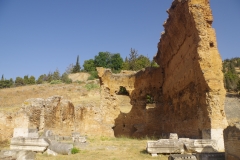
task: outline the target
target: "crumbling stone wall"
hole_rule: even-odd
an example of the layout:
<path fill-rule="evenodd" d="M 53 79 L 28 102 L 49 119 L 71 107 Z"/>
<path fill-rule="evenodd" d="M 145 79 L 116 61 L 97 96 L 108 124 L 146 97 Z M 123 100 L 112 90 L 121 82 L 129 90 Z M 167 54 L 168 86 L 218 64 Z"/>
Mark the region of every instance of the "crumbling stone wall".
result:
<path fill-rule="evenodd" d="M 115 124 L 113 128 L 116 135 L 143 136 L 147 135 L 154 136 L 172 132 L 178 133 L 180 137 L 203 138 L 217 139 L 220 150 L 224 150 L 223 137 L 223 129 L 227 124 L 224 108 L 225 90 L 223 84 L 222 64 L 220 56 L 218 52 L 215 32 L 212 26 L 213 19 L 208 0 L 175 0 L 168 11 L 169 17 L 164 24 L 165 31 L 162 33 L 160 41 L 158 44 L 158 51 L 154 59 L 159 64 L 160 68 L 148 68 L 133 75 L 119 75 L 111 74 L 109 70 L 105 70 L 100 68 L 98 70 L 102 88 L 102 102 L 104 111 L 110 109 L 112 114 L 113 107 L 118 112 L 117 105 L 111 106 L 111 104 L 116 102 L 116 94 L 120 86 L 125 87 L 128 91 L 131 99 L 132 109 L 128 114 L 120 113 L 116 118 L 116 114 L 110 117 L 115 120 Z M 151 94 L 154 98 L 156 108 L 146 109 L 146 95 Z"/>
<path fill-rule="evenodd" d="M 226 160 L 239 160 L 240 158 L 240 128 L 240 124 L 233 126 L 228 126 L 224 131 L 224 135 L 225 151 L 225 156 Z"/>

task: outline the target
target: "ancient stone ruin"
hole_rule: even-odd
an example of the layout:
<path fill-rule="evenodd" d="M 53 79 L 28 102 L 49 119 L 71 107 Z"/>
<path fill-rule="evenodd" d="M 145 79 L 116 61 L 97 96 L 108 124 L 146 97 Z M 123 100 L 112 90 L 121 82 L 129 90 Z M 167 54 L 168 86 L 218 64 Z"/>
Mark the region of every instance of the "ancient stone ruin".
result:
<path fill-rule="evenodd" d="M 227 125 L 224 109 L 225 91 L 223 84 L 222 64 L 220 56 L 218 52 L 215 32 L 212 26 L 213 17 L 208 0 L 174 0 L 168 12 L 169 16 L 167 20 L 164 24 L 165 31 L 162 33 L 160 41 L 158 44 L 158 51 L 154 59 L 158 64 L 159 68 L 146 68 L 134 74 L 112 74 L 110 70 L 102 68 L 98 68 L 101 85 L 102 99 L 101 109 L 105 118 L 105 123 L 109 126 L 109 130 L 113 129 L 115 136 L 125 135 L 138 137 L 145 136 L 160 136 L 166 133 L 177 132 L 179 137 L 202 138 L 217 140 L 218 151 L 224 150 L 223 134 L 223 130 Z M 117 95 L 120 87 L 124 87 L 128 91 L 132 108 L 129 113 L 119 113 L 119 108 L 117 102 Z M 148 96 L 152 97 L 155 107 L 147 109 L 146 106 L 148 100 Z"/>
<path fill-rule="evenodd" d="M 160 41 L 157 46 L 158 50 L 154 60 L 158 63 L 159 67 L 153 68 L 149 67 L 137 72 L 123 72 L 119 74 L 113 74 L 109 69 L 97 68 L 101 87 L 101 102 L 100 106 L 89 105 L 79 106 L 75 106 L 69 101 L 64 99 L 60 96 L 55 96 L 44 99 L 39 98 L 26 100 L 23 104 L 22 109 L 16 113 L 10 114 L 4 114 L 0 113 L 0 140 L 12 138 L 13 128 L 34 128 L 41 132 L 45 130 L 51 130 L 59 136 L 65 136 L 78 132 L 89 135 L 142 137 L 151 136 L 164 138 L 168 133 L 177 133 L 180 138 L 190 138 L 187 143 L 194 143 L 195 141 L 190 139 L 209 139 L 217 145 L 213 147 L 217 151 L 224 151 L 223 129 L 227 127 L 227 123 L 224 109 L 225 91 L 223 84 L 222 63 L 221 58 L 218 52 L 215 32 L 212 26 L 213 18 L 209 4 L 209 0 L 174 0 L 168 12 L 169 16 L 164 25 L 165 31 L 162 33 Z M 129 96 L 132 107 L 129 113 L 121 112 L 119 105 L 118 96 L 120 89 L 126 89 L 127 95 Z M 231 138 L 229 139 L 226 135 L 239 135 L 238 131 L 233 132 L 231 128 L 225 131 L 226 147 L 233 146 Z M 175 142 L 180 145 L 180 154 L 183 150 L 183 139 L 166 141 L 166 143 Z M 76 134 L 73 141 L 85 141 Z M 229 149 L 229 155 L 236 154 L 236 151 Z M 151 103 L 151 107 L 147 107 L 148 103 Z M 198 142 L 205 143 L 205 141 L 198 140 Z"/>

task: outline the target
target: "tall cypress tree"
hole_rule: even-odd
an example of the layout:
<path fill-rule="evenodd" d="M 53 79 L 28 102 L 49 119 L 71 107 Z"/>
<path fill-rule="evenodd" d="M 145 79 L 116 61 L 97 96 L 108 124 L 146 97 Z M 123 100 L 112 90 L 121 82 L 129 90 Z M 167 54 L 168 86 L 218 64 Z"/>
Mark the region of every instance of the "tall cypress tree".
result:
<path fill-rule="evenodd" d="M 79 60 L 79 56 L 78 54 L 76 64 L 73 68 L 72 73 L 76 73 L 80 72 L 81 66 L 80 68 Z"/>

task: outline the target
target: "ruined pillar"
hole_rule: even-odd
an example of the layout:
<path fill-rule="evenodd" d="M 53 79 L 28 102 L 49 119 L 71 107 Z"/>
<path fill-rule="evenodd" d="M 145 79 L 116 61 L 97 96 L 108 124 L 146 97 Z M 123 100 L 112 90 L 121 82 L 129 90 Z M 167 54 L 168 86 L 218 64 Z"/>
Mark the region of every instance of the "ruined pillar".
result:
<path fill-rule="evenodd" d="M 218 140 L 219 150 L 224 150 L 223 135 L 223 130 L 227 124 L 224 108 L 225 91 L 223 83 L 222 61 L 218 51 L 217 46 L 215 31 L 212 27 L 213 18 L 209 3 L 209 0 L 174 0 L 168 12 L 169 16 L 167 20 L 164 24 L 165 31 L 162 33 L 160 41 L 158 45 L 158 51 L 155 60 L 163 70 L 163 76 L 164 80 L 163 87 L 163 92 L 166 110 L 175 112 L 172 114 L 179 117 L 175 119 L 182 122 L 181 127 L 185 128 L 185 131 L 191 132 L 192 134 L 202 138 L 209 138 Z M 183 133 L 180 128 L 176 127 L 181 124 L 176 121 L 175 125 L 166 125 L 167 130 L 175 130 Z"/>

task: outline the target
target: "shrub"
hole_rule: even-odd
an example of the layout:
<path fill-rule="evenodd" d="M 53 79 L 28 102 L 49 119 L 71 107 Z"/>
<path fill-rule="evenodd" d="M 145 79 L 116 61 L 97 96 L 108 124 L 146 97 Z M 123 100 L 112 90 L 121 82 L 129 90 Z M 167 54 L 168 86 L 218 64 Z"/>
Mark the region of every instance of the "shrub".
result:
<path fill-rule="evenodd" d="M 62 77 L 61 78 L 62 82 L 67 83 L 65 84 L 69 84 L 72 83 L 72 79 L 69 78 L 67 73 L 63 73 Z"/>
<path fill-rule="evenodd" d="M 52 84 L 61 84 L 63 82 L 60 80 L 53 80 L 49 83 Z"/>
<path fill-rule="evenodd" d="M 74 154 L 81 152 L 80 151 L 78 148 L 74 147 L 71 149 L 71 153 Z"/>
<path fill-rule="evenodd" d="M 90 78 L 89 76 L 88 80 L 93 80 L 98 78 L 98 72 L 96 71 L 90 71 L 92 72 L 88 72 L 90 73 Z"/>
<path fill-rule="evenodd" d="M 91 90 L 94 89 L 99 88 L 99 85 L 92 83 L 88 84 L 86 84 L 85 87 L 87 90 Z"/>
<path fill-rule="evenodd" d="M 90 75 L 87 80 L 94 80 L 95 78 L 91 75 Z"/>

